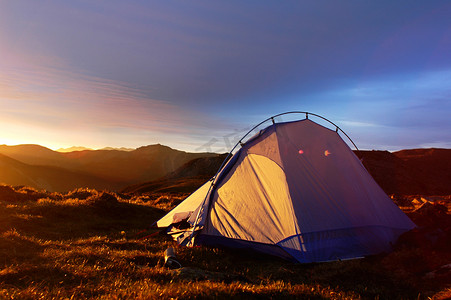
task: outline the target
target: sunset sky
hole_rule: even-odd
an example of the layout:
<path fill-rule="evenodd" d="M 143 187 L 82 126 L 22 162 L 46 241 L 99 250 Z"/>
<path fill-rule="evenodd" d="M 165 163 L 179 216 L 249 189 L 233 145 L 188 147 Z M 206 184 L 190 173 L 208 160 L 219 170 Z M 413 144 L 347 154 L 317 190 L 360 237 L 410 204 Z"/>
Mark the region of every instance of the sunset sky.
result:
<path fill-rule="evenodd" d="M 289 1 L 46 1 L 0 1 L 0 144 L 35 143 L 54 149 L 73 146 L 102 147 L 135 147 L 158 143 L 188 151 L 225 151 L 235 139 L 251 126 L 274 114 L 294 110 L 310 111 L 324 116 L 336 123 L 351 136 L 359 148 L 393 150 L 424 147 L 451 147 L 451 1 L 337 1 L 333 0 Z"/>

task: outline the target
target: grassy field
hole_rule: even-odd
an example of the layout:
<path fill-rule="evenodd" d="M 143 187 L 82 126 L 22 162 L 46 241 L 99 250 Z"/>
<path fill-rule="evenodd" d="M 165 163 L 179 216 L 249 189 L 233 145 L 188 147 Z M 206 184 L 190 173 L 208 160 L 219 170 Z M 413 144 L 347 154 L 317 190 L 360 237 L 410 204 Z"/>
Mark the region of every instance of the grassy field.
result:
<path fill-rule="evenodd" d="M 449 238 L 450 215 L 444 209 L 409 215 L 422 229 L 405 237 L 392 253 L 356 260 L 315 264 L 294 264 L 267 256 L 221 249 L 193 248 L 176 248 L 177 255 L 184 268 L 172 271 L 164 267 L 163 253 L 168 246 L 175 246 L 171 240 L 154 230 L 147 230 L 151 224 L 183 199 L 183 195 L 157 194 L 132 196 L 82 189 L 65 194 L 40 192 L 29 188 L 15 188 L 8 186 L 0 186 L 0 299 L 82 299 L 87 298 L 110 299 L 199 298 L 277 298 L 334 299 L 443 299 L 451 297 L 450 271 L 440 267 L 451 263 L 451 248 Z"/>

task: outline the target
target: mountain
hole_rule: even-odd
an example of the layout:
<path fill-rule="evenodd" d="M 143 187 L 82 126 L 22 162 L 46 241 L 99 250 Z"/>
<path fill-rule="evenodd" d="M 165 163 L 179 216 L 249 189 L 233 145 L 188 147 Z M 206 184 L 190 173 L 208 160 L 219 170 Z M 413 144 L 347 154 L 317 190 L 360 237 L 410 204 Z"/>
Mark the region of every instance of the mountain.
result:
<path fill-rule="evenodd" d="M 93 149 L 81 146 L 71 146 L 73 147 L 65 148 L 60 148 L 55 151 L 60 152 L 64 153 L 78 151 L 91 150 L 95 150 Z M 110 147 L 106 147 L 98 150 L 112 150 L 127 151 L 131 151 L 135 150 L 134 148 L 130 148 L 122 147 L 118 148 Z"/>
<path fill-rule="evenodd" d="M 442 149 L 432 148 L 430 149 L 417 149 L 403 150 L 394 152 L 382 151 L 362 151 L 356 152 L 358 156 L 362 158 L 364 165 L 376 181 L 384 190 L 387 194 L 412 194 L 435 195 L 451 195 L 451 149 Z"/>
<path fill-rule="evenodd" d="M 37 145 L 0 146 L 0 181 L 12 185 L 27 185 L 51 191 L 64 191 L 80 187 L 90 187 L 98 189 L 121 190 L 132 192 L 192 191 L 215 174 L 226 156 L 212 153 L 189 153 L 158 144 L 141 147 L 131 151 L 115 150 L 85 150 L 62 153 Z M 383 151 L 355 151 L 365 166 L 379 185 L 389 194 L 408 194 L 441 195 L 451 194 L 451 149 L 433 149 L 412 149 L 393 152 Z"/>
<path fill-rule="evenodd" d="M 64 154 L 66 159 L 70 159 L 72 164 L 76 164 L 76 169 L 96 175 L 105 178 L 130 184 L 152 180 L 159 178 L 170 172 L 174 171 L 183 164 L 195 158 L 212 156 L 216 154 L 206 153 L 190 153 L 173 149 L 169 147 L 158 144 L 141 147 L 133 151 L 105 150 L 83 151 L 67 153 Z"/>
<path fill-rule="evenodd" d="M 63 153 L 57 152 L 45 147 L 39 145 L 27 144 L 12 146 L 0 145 L 0 154 L 2 154 L 15 159 L 24 163 L 32 165 L 40 165 L 63 166 L 66 161 Z"/>
<path fill-rule="evenodd" d="M 127 151 L 132 151 L 136 149 L 134 148 L 130 148 L 122 147 L 118 148 L 110 147 L 106 147 L 98 150 L 112 150 Z"/>
<path fill-rule="evenodd" d="M 94 150 L 86 147 L 78 146 L 71 146 L 73 147 L 65 148 L 60 148 L 55 151 L 60 152 L 64 152 L 62 153 L 77 151 L 90 150 Z"/>
<path fill-rule="evenodd" d="M 131 151 L 113 150 L 86 150 L 63 153 L 59 152 L 37 145 L 24 145 L 12 146 L 0 145 L 0 153 L 27 165 L 31 166 L 54 167 L 78 174 L 85 174 L 94 178 L 99 178 L 107 183 L 103 188 L 118 190 L 130 185 L 157 179 L 169 173 L 174 171 L 185 163 L 193 159 L 204 157 L 214 156 L 217 154 L 207 153 L 190 153 L 173 149 L 159 144 L 146 146 Z M 75 183 L 71 184 L 73 188 L 79 187 Z"/>
<path fill-rule="evenodd" d="M 96 177 L 89 174 L 79 173 L 56 167 L 29 165 L 18 161 L 4 155 L 0 154 L 0 183 L 12 185 L 24 185 L 33 187 L 39 189 L 44 189 L 50 191 L 62 192 L 71 190 L 77 187 L 86 187 L 98 189 L 113 189 L 117 183 L 113 182 L 110 182 L 101 178 Z"/>

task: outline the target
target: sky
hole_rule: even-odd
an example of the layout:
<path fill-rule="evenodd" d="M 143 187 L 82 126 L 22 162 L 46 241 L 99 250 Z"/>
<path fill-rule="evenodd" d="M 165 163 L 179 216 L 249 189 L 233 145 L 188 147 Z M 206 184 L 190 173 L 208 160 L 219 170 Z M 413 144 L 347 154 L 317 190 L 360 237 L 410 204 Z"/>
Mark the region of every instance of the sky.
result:
<path fill-rule="evenodd" d="M 80 146 L 93 148 L 112 147 L 136 147 L 158 143 L 186 151 L 207 151 L 226 152 L 252 126 L 273 115 L 288 111 L 308 111 L 328 118 L 346 132 L 360 149 L 394 150 L 432 147 L 451 148 L 451 1 L 372 1 L 352 0 L 219 1 L 215 0 L 195 1 L 96 1 L 0 0 L 0 144 L 39 144 L 52 149 Z M 292 117 L 284 116 L 276 121 L 288 121 Z"/>

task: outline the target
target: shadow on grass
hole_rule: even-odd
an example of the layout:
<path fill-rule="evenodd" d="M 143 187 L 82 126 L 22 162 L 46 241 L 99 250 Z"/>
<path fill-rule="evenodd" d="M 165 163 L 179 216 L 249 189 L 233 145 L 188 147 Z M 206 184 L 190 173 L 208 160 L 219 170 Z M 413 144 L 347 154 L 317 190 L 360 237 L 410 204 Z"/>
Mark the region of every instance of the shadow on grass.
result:
<path fill-rule="evenodd" d="M 451 255 L 448 248 L 438 248 L 440 239 L 433 248 L 422 243 L 416 244 L 417 240 L 424 241 L 423 235 L 416 234 L 389 254 L 375 256 L 363 259 L 313 264 L 295 264 L 270 256 L 243 250 L 177 247 L 166 237 L 140 232 L 164 215 L 168 201 L 179 201 L 161 194 L 153 200 L 148 197 L 141 200 L 123 198 L 115 194 L 82 189 L 64 195 L 37 193 L 32 190 L 5 188 L 0 194 L 0 297 L 35 295 L 35 291 L 44 289 L 47 297 L 61 297 L 60 290 L 68 298 L 75 295 L 81 297 L 110 296 L 118 298 L 131 298 L 139 288 L 145 290 L 142 295 L 157 298 L 161 295 L 169 297 L 265 298 L 348 299 L 407 299 L 426 298 L 443 289 L 448 277 L 431 280 L 424 279 L 426 274 L 449 262 Z M 178 259 L 184 268 L 176 272 L 163 267 L 163 252 L 169 246 L 175 246 Z M 1 288 L 10 294 L 1 294 Z M 35 195 L 27 200 L 27 194 Z"/>
<path fill-rule="evenodd" d="M 32 236 L 39 239 L 62 240 L 86 238 L 93 236 L 112 234 L 120 235 L 122 231 L 126 234 L 131 231 L 136 231 L 148 228 L 156 220 L 164 215 L 165 211 L 153 207 L 124 202 L 114 201 L 105 201 L 106 196 L 103 194 L 95 199 L 63 201 L 45 199 L 42 201 L 32 201 L 10 204 L 1 203 L 0 232 L 4 232 L 10 230 L 16 230 L 28 236 Z"/>
<path fill-rule="evenodd" d="M 46 286 L 55 287 L 64 285 L 65 286 L 78 286 L 86 278 L 56 267 L 27 265 L 21 265 L 19 269 L 10 268 L 2 270 L 0 273 L 0 282 L 20 287 L 26 287 L 33 282 L 45 282 Z"/>
<path fill-rule="evenodd" d="M 42 252 L 44 248 L 42 245 L 32 239 L 22 236 L 15 230 L 5 232 L 0 235 L 0 266 L 4 266 L 8 264 L 15 263 L 20 263 L 27 260 L 37 258 Z"/>
<path fill-rule="evenodd" d="M 283 282 L 294 286 L 300 283 L 326 291 L 329 287 L 336 287 L 335 292 L 344 292 L 359 295 L 365 299 L 408 299 L 417 298 L 422 291 L 416 282 L 403 282 L 402 278 L 393 273 L 397 265 L 387 266 L 384 260 L 392 254 L 352 260 L 323 263 L 301 264 L 292 263 L 271 256 L 248 250 L 244 250 L 208 248 L 198 248 L 190 249 L 179 247 L 177 251 L 179 259 L 183 266 L 227 274 L 236 274 L 232 279 L 254 284 L 276 282 Z M 202 278 L 201 275 L 193 278 Z"/>

